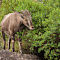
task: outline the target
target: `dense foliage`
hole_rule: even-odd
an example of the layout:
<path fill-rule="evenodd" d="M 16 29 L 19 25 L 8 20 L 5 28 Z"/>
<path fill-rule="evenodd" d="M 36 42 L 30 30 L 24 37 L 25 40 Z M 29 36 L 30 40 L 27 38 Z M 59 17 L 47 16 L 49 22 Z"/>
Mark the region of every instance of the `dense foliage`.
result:
<path fill-rule="evenodd" d="M 4 15 L 15 11 L 21 12 L 19 11 L 27 9 L 31 12 L 33 23 L 35 28 L 36 29 L 32 31 L 28 30 L 25 29 L 23 32 L 18 33 L 18 34 L 22 34 L 21 39 L 22 37 L 22 39 L 25 44 L 29 43 L 28 44 L 27 47 L 30 46 L 30 50 L 33 51 L 34 51 L 34 47 L 38 47 L 38 53 L 40 53 L 42 51 L 46 52 L 44 53 L 44 57 L 48 59 L 49 60 L 59 60 L 60 58 L 60 40 L 59 42 L 60 38 L 60 3 L 59 5 L 60 1 L 60 0 L 43 0 L 42 2 L 38 0 L 37 2 L 30 0 L 2 0 L 2 4 L 0 10 L 1 11 L 0 14 L 0 21 L 1 21 Z M 27 42 L 27 43 L 25 42 L 26 40 Z"/>

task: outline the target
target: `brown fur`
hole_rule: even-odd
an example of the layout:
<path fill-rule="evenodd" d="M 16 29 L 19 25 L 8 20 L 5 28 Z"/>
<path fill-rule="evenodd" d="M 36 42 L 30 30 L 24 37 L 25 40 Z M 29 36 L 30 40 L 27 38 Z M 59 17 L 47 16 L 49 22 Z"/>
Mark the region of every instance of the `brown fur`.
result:
<path fill-rule="evenodd" d="M 5 43 L 5 31 L 9 36 L 10 37 L 9 40 L 11 40 L 11 36 L 13 36 L 12 41 L 13 39 L 12 43 L 13 41 L 13 50 L 14 48 L 14 43 L 15 37 L 14 36 L 17 31 L 18 33 L 18 31 L 23 29 L 24 27 L 24 25 L 30 29 L 31 31 L 33 28 L 33 27 L 31 15 L 29 11 L 27 10 L 22 10 L 19 14 L 19 12 L 10 13 L 7 15 L 5 15 L 1 23 L 2 33 L 4 41 L 4 45 Z M 4 47 L 5 49 L 5 44 Z M 9 42 L 9 44 L 10 44 L 10 43 Z"/>
<path fill-rule="evenodd" d="M 31 15 L 29 14 L 29 12 L 27 12 L 27 11 L 25 12 L 25 11 L 21 11 L 21 13 L 15 12 L 14 13 L 10 13 L 11 15 L 4 21 L 5 18 L 7 17 L 7 15 L 4 17 L 4 19 L 2 20 L 1 25 L 3 31 L 6 31 L 8 34 L 12 36 L 16 32 L 20 29 L 20 26 L 22 24 L 22 22 L 25 23 L 25 20 L 27 20 L 27 18 L 30 18 Z M 30 25 L 33 26 L 33 25 Z M 21 16 L 23 16 L 21 17 Z M 22 18 L 22 17 L 24 17 Z M 25 18 L 23 19 L 23 18 Z M 28 16 L 29 16 L 29 17 Z"/>

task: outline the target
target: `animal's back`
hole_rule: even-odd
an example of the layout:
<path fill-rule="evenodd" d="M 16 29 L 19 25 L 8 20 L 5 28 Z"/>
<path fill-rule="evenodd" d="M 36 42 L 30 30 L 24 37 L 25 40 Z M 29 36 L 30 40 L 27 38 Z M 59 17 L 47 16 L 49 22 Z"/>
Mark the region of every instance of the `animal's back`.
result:
<path fill-rule="evenodd" d="M 7 15 L 5 15 L 1 23 L 2 30 L 8 30 L 9 24 L 10 24 L 10 20 L 11 16 L 15 13 L 10 13 Z"/>

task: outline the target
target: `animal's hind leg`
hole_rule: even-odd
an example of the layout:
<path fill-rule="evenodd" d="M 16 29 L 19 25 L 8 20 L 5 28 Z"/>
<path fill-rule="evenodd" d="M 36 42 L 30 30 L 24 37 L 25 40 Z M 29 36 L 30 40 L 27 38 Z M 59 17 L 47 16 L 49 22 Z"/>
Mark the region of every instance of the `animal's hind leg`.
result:
<path fill-rule="evenodd" d="M 9 35 L 8 46 L 8 51 L 10 49 L 11 37 Z"/>
<path fill-rule="evenodd" d="M 2 36 L 4 41 L 4 45 L 3 49 L 5 49 L 6 42 L 5 38 L 5 34 L 3 30 L 2 32 Z"/>

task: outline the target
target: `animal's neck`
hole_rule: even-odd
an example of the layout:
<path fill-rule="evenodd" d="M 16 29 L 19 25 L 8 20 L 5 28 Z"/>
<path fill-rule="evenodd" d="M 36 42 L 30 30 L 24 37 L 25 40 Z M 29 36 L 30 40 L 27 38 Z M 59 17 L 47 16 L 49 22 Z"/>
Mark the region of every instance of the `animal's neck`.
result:
<path fill-rule="evenodd" d="M 19 31 L 21 31 L 25 28 L 24 24 L 21 24 L 20 27 Z"/>

